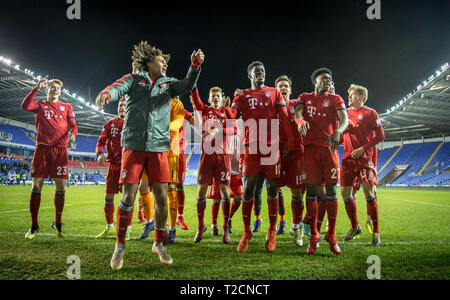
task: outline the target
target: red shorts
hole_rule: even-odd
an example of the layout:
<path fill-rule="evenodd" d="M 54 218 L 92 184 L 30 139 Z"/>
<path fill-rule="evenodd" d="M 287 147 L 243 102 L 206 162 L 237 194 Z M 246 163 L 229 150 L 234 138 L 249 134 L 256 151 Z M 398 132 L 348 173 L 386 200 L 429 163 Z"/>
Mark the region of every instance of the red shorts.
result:
<path fill-rule="evenodd" d="M 302 152 L 296 151 L 282 157 L 281 164 L 281 175 L 277 182 L 278 187 L 282 187 L 286 186 L 292 189 L 300 189 L 304 192 L 305 189 L 304 178 L 302 167 L 303 157 Z"/>
<path fill-rule="evenodd" d="M 245 155 L 243 159 L 242 170 L 243 176 L 248 177 L 260 176 L 259 175 L 263 174 L 266 179 L 279 178 L 281 173 L 281 160 L 279 151 L 273 155 L 269 154 L 265 155 L 259 154 L 250 154 L 248 145 L 245 149 Z"/>
<path fill-rule="evenodd" d="M 354 186 L 354 181 L 356 177 L 360 183 L 366 182 L 373 186 L 377 184 L 377 174 L 376 170 L 371 161 L 366 163 L 359 160 L 357 161 L 351 158 L 347 158 L 342 160 L 341 168 L 340 185 L 348 187 Z"/>
<path fill-rule="evenodd" d="M 119 164 L 109 163 L 108 167 L 108 171 L 106 181 L 106 194 L 116 194 L 120 192 L 122 192 L 122 185 L 119 183 L 120 179 L 121 169 L 121 165 Z"/>
<path fill-rule="evenodd" d="M 31 169 L 30 176 L 34 178 L 49 178 L 68 179 L 68 157 L 66 148 L 46 146 L 42 145 L 38 145 L 35 150 Z"/>
<path fill-rule="evenodd" d="M 304 146 L 304 158 L 303 163 L 305 179 L 304 182 L 307 184 L 321 185 L 325 183 L 335 183 L 339 182 L 339 175 L 340 171 L 339 166 L 339 155 L 337 149 L 333 154 L 328 147 L 318 146 L 313 144 Z"/>
<path fill-rule="evenodd" d="M 135 150 L 124 149 L 122 157 L 122 166 L 120 183 L 139 184 L 144 170 L 146 173 L 148 178 L 148 182 L 150 186 L 155 183 L 171 183 L 167 156 L 167 152 L 161 152 L 163 153 L 156 152 L 134 151 Z"/>
<path fill-rule="evenodd" d="M 230 155 L 224 154 L 212 154 L 210 155 L 202 153 L 199 165 L 198 174 L 198 184 L 202 184 L 213 185 L 213 183 L 226 185 L 230 184 L 231 171 L 231 166 Z"/>
<path fill-rule="evenodd" d="M 235 197 L 241 197 L 243 194 L 243 185 L 242 178 L 240 174 L 235 174 L 231 176 L 230 191 L 230 197 L 234 198 Z M 221 200 L 220 185 L 221 184 L 213 184 L 211 187 L 207 196 L 208 199 Z"/>
<path fill-rule="evenodd" d="M 179 159 L 178 164 L 179 162 L 178 169 L 178 182 L 180 183 L 184 183 L 185 179 L 186 167 L 186 154 L 187 153 L 183 152 L 179 154 Z"/>

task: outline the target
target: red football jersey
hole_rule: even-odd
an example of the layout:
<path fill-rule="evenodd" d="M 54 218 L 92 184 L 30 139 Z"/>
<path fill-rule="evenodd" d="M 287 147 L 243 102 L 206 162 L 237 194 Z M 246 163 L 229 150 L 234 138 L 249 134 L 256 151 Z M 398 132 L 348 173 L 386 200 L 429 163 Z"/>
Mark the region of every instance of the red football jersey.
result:
<path fill-rule="evenodd" d="M 344 153 L 343 158 L 350 157 L 352 152 L 357 149 L 364 146 L 372 141 L 375 137 L 375 129 L 382 127 L 381 121 L 378 116 L 375 110 L 366 106 L 364 106 L 357 110 L 353 108 L 348 108 L 347 113 L 349 118 L 354 124 L 354 126 L 346 131 L 344 135 Z M 360 157 L 364 159 L 372 161 L 375 158 L 374 147 L 371 147 Z"/>
<path fill-rule="evenodd" d="M 202 135 L 208 131 L 212 129 L 218 128 L 223 130 L 222 133 L 223 136 L 222 143 L 216 143 L 216 140 L 207 143 L 204 138 L 202 140 L 202 151 L 208 154 L 230 154 L 230 150 L 227 144 L 227 135 L 234 135 L 234 127 L 227 128 L 233 123 L 227 122 L 227 119 L 224 108 L 215 109 L 210 106 L 203 104 L 200 98 L 197 90 L 193 91 L 195 92 L 191 92 L 195 106 L 194 109 L 201 112 L 202 120 Z M 210 144 L 212 149 L 205 149 L 205 143 Z"/>
<path fill-rule="evenodd" d="M 68 104 L 60 102 L 38 101 L 33 101 L 39 91 L 38 89 L 34 89 L 24 100 L 22 104 L 22 108 L 28 111 L 34 112 L 35 116 L 35 121 L 37 133 L 36 145 L 42 145 L 56 147 L 67 147 L 69 127 L 73 135 L 76 135 L 78 131 L 75 120 L 75 117 L 72 106 Z"/>
<path fill-rule="evenodd" d="M 105 123 L 97 144 L 96 149 L 96 153 L 103 152 L 106 144 L 108 154 L 107 159 L 108 162 L 116 164 L 121 164 L 122 156 L 121 135 L 123 127 L 124 120 L 117 117 Z"/>
<path fill-rule="evenodd" d="M 179 133 L 179 141 L 180 153 L 184 153 L 186 150 L 187 145 L 186 141 L 186 137 L 185 126 L 187 126 L 187 124 L 182 124 L 185 125 L 181 127 Z M 189 111 L 185 110 L 184 111 L 184 119 L 185 121 L 189 121 L 193 116 L 192 115 Z"/>
<path fill-rule="evenodd" d="M 312 144 L 325 147 L 328 147 L 328 137 L 336 131 L 339 118 L 338 119 L 337 111 L 346 109 L 344 101 L 339 95 L 327 93 L 321 96 L 319 96 L 314 93 L 304 93 L 299 96 L 299 98 L 295 104 L 303 103 L 304 105 L 303 116 L 305 121 L 309 122 L 310 128 L 303 140 L 305 146 Z"/>
<path fill-rule="evenodd" d="M 287 109 L 290 123 L 292 130 L 293 135 L 294 137 L 296 151 L 297 150 L 303 151 L 303 138 L 299 131 L 298 130 L 298 126 L 295 120 L 295 105 L 298 103 L 296 99 L 294 100 L 290 100 L 287 104 Z M 281 147 L 279 147 L 283 150 L 286 146 L 287 148 L 288 138 L 287 133 L 282 129 L 284 128 L 280 128 L 280 143 Z"/>
<path fill-rule="evenodd" d="M 260 89 L 254 90 L 247 88 L 241 96 L 236 96 L 232 105 L 232 109 L 237 110 L 241 115 L 244 123 L 245 133 L 245 145 L 248 145 L 256 143 L 258 144 L 258 151 L 260 151 L 260 146 L 261 144 L 269 146 L 274 145 L 279 143 L 279 130 L 282 130 L 279 120 L 280 107 L 286 107 L 286 104 L 279 90 L 265 86 Z M 272 135 L 271 124 L 275 121 L 279 129 Z"/>

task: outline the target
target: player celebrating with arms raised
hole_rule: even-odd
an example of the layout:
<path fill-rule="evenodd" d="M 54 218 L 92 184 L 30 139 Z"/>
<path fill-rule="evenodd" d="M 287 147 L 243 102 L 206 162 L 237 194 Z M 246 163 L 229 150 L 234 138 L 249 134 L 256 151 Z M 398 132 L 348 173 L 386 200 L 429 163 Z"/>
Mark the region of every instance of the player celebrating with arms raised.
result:
<path fill-rule="evenodd" d="M 280 176 L 279 126 L 279 120 L 288 136 L 288 150 L 295 150 L 294 141 L 285 102 L 279 90 L 265 86 L 265 68 L 263 62 L 255 61 L 249 65 L 247 71 L 251 84 L 251 88 L 244 91 L 242 95 L 236 95 L 231 108 L 227 108 L 227 114 L 232 118 L 236 118 L 241 114 L 244 122 L 245 140 L 245 154 L 242 167 L 245 180 L 242 213 L 244 224 L 244 232 L 237 249 L 238 252 L 246 252 L 253 234 L 250 228 L 251 214 L 256 181 L 261 174 L 266 178 L 268 210 L 270 227 L 267 234 L 265 248 L 269 252 L 276 250 L 276 225 L 278 214 L 278 193 L 277 180 Z"/>
<path fill-rule="evenodd" d="M 170 121 L 171 99 L 190 92 L 198 79 L 200 72 L 200 67 L 204 60 L 204 55 L 200 49 L 191 55 L 191 66 L 185 79 L 180 81 L 166 76 L 170 55 L 163 54 L 161 50 L 154 47 L 144 41 L 135 46 L 132 57 L 134 66 L 139 73 L 127 75 L 101 92 L 97 98 L 97 104 L 101 109 L 105 103 L 119 100 L 123 95 L 128 94 L 126 114 L 122 135 L 122 145 L 124 149 L 122 160 L 121 179 L 124 189 L 123 196 L 118 208 L 117 240 L 114 253 L 111 260 L 111 269 L 120 270 L 123 265 L 123 258 L 125 251 L 125 240 L 127 225 L 132 217 L 132 210 L 142 173 L 145 168 L 155 199 L 156 205 L 154 216 L 156 225 L 155 240 L 151 251 L 158 255 L 162 263 L 170 265 L 173 261 L 162 242 L 167 238 L 166 222 L 168 213 L 167 194 L 170 177 L 167 156 L 167 152 L 170 147 Z"/>
<path fill-rule="evenodd" d="M 231 169 L 230 150 L 227 144 L 227 134 L 234 134 L 234 128 L 227 128 L 227 120 L 223 106 L 224 102 L 222 89 L 215 87 L 211 88 L 209 94 L 209 101 L 212 106 L 204 105 L 199 96 L 197 86 L 191 93 L 191 97 L 193 104 L 195 110 L 201 113 L 202 119 L 202 153 L 199 165 L 198 176 L 198 196 L 197 200 L 198 230 L 193 241 L 197 243 L 202 240 L 203 235 L 207 228 L 204 223 L 204 214 L 206 206 L 206 198 L 208 190 L 208 186 L 212 186 L 214 183 L 220 185 L 220 191 L 222 207 L 224 219 L 222 234 L 223 243 L 227 244 L 230 242 L 229 227 L 230 199 L 230 187 Z"/>
<path fill-rule="evenodd" d="M 311 79 L 316 92 L 301 94 L 295 107 L 295 115 L 299 130 L 304 137 L 304 171 L 307 194 L 306 198 L 307 216 L 311 230 L 311 235 L 307 253 L 312 255 L 316 250 L 320 235 L 317 231 L 317 214 L 318 208 L 317 199 L 321 185 L 325 182 L 326 194 L 326 210 L 329 220 L 329 228 L 326 238 L 330 245 L 330 250 L 336 254 L 341 254 L 335 232 L 336 219 L 338 206 L 336 188 L 339 177 L 339 156 L 337 150 L 341 134 L 345 131 L 348 125 L 348 119 L 343 99 L 337 95 L 328 93 L 332 82 L 332 72 L 328 69 L 322 68 L 313 72 Z"/>
<path fill-rule="evenodd" d="M 22 103 L 22 109 L 35 113 L 35 117 L 37 134 L 35 151 L 30 175 L 32 178 L 32 189 L 30 199 L 31 228 L 24 237 L 28 239 L 33 239 L 39 230 L 38 219 L 38 213 L 41 201 L 41 193 L 45 178 L 49 177 L 54 179 L 56 188 L 54 199 L 55 211 L 55 219 L 51 226 L 59 238 L 65 238 L 65 234 L 62 231 L 62 217 L 65 200 L 65 187 L 64 182 L 68 177 L 68 160 L 67 149 L 68 139 L 71 144 L 74 143 L 78 129 L 75 120 L 75 116 L 71 105 L 59 102 L 59 99 L 63 85 L 61 81 L 56 79 L 48 81 L 48 75 L 37 83 L 37 86 L 26 97 Z M 33 101 L 39 92 L 45 86 L 47 94 L 47 101 Z M 71 132 L 69 137 L 69 128 Z"/>
<path fill-rule="evenodd" d="M 365 106 L 368 96 L 368 91 L 365 87 L 352 84 L 348 90 L 350 107 L 347 111 L 350 120 L 354 123 L 353 127 L 345 132 L 344 136 L 344 152 L 340 179 L 341 189 L 341 194 L 344 200 L 348 216 L 351 222 L 352 228 L 344 240 L 350 240 L 362 232 L 362 230 L 358 223 L 356 202 L 352 195 L 353 189 L 353 185 L 355 178 L 361 183 L 367 203 L 367 211 L 373 223 L 372 244 L 374 247 L 380 245 L 380 237 L 378 219 L 378 210 L 376 193 L 375 188 L 377 180 L 376 162 L 377 150 L 375 146 L 379 143 L 384 140 L 385 135 L 379 117 L 374 109 Z"/>

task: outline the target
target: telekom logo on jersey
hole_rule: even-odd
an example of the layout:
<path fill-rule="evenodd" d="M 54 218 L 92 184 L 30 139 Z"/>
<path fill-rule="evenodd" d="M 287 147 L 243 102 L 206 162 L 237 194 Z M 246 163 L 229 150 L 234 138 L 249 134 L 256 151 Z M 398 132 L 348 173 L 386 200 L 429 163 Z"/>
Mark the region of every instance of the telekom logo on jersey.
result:
<path fill-rule="evenodd" d="M 112 137 L 117 137 L 119 132 L 119 129 L 115 127 L 111 128 L 111 133 Z"/>

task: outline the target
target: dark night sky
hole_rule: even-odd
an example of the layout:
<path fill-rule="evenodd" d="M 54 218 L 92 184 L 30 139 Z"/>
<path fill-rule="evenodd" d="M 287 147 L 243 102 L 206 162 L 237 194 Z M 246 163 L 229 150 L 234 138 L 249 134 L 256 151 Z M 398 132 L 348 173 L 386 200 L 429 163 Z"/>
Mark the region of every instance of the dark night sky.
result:
<path fill-rule="evenodd" d="M 368 20 L 366 16 L 368 5 L 365 0 L 313 1 L 274 1 L 275 3 L 251 1 L 193 2 L 164 1 L 156 5 L 151 1 L 129 1 L 81 0 L 82 8 L 81 21 L 69 21 L 66 17 L 67 4 L 65 0 L 2 0 L 0 15 L 0 55 L 10 58 L 24 68 L 29 68 L 40 74 L 62 79 L 69 90 L 87 98 L 90 87 L 92 101 L 100 90 L 131 71 L 131 46 L 144 39 L 173 55 L 167 75 L 183 79 L 189 66 L 190 55 L 194 49 L 201 48 L 207 56 L 199 82 L 200 92 L 205 102 L 209 87 L 219 85 L 230 96 L 236 88 L 247 88 L 249 84 L 246 71 L 248 64 L 257 59 L 266 64 L 266 85 L 273 86 L 276 77 L 285 73 L 293 79 L 293 97 L 312 89 L 310 74 L 318 67 L 328 67 L 333 71 L 338 93 L 346 100 L 348 86 L 352 83 L 364 84 L 369 90 L 369 105 L 382 113 L 411 91 L 445 62 L 450 60 L 450 1 L 427 1 L 381 0 L 381 20 Z M 112 103 L 106 110 L 115 114 L 116 108 Z M 189 101 L 183 101 L 187 108 L 191 107 Z"/>

